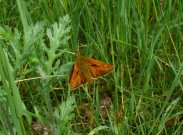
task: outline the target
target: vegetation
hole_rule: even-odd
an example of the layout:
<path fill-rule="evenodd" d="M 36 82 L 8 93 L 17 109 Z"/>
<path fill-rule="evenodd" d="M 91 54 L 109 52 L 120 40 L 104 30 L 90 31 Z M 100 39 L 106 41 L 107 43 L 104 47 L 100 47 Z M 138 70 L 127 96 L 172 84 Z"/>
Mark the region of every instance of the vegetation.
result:
<path fill-rule="evenodd" d="M 96 0 L 47 0 L 29 1 L 18 0 L 14 1 L 0 1 L 0 100 L 0 134 L 16 134 L 20 135 L 25 134 L 90 134 L 137 134 L 141 135 L 154 134 L 181 134 L 183 130 L 183 38 L 182 32 L 183 30 L 183 2 L 180 0 L 169 1 L 161 0 L 146 1 L 108 0 L 104 1 Z M 94 58 L 112 64 L 114 68 L 113 72 L 96 80 L 92 83 L 84 85 L 73 91 L 69 89 L 69 83 L 68 76 L 75 59 L 74 55 L 78 50 L 85 56 Z"/>

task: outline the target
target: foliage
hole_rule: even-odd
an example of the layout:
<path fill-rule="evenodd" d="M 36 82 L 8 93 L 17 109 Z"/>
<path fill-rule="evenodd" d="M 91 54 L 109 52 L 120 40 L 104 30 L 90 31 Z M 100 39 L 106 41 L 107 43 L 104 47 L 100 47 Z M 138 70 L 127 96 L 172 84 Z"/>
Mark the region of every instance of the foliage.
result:
<path fill-rule="evenodd" d="M 182 100 L 183 96 L 182 76 L 183 71 L 182 22 L 183 18 L 182 14 L 183 6 L 183 2 L 179 0 L 171 1 L 160 0 L 146 1 L 133 1 L 119 0 L 105 1 L 93 0 L 95 1 L 83 0 L 77 1 L 71 0 L 51 1 L 53 0 L 41 1 L 29 1 L 18 0 L 14 1 L 0 1 L 0 18 L 1 22 L 0 31 L 0 100 L 1 105 L 0 110 L 0 125 L 1 133 L 6 134 L 24 133 L 31 134 L 36 132 L 32 123 L 40 123 L 44 126 L 48 124 L 49 133 L 78 134 L 169 134 L 181 134 L 183 129 L 182 112 L 183 104 Z M 111 74 L 97 80 L 93 84 L 88 84 L 72 92 L 68 89 L 68 76 L 74 56 L 70 55 L 79 50 L 84 56 L 92 56 L 99 60 L 102 60 L 113 64 L 114 70 Z M 40 130 L 39 134 L 44 134 Z"/>

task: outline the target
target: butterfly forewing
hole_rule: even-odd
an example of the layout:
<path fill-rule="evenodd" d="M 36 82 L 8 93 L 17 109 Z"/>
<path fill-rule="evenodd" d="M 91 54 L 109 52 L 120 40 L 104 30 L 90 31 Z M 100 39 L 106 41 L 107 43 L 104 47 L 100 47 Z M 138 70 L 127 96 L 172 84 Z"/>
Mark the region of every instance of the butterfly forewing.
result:
<path fill-rule="evenodd" d="M 86 77 L 84 75 L 80 70 L 77 65 L 78 64 L 74 64 L 73 67 L 73 68 L 70 74 L 69 78 L 70 88 L 71 90 L 75 89 L 81 85 L 86 83 L 87 81 Z"/>
<path fill-rule="evenodd" d="M 91 73 L 95 78 L 109 73 L 113 70 L 113 66 L 111 64 L 107 64 L 101 61 L 95 60 L 91 58 L 87 58 L 88 64 L 89 62 L 89 67 L 92 73 Z"/>

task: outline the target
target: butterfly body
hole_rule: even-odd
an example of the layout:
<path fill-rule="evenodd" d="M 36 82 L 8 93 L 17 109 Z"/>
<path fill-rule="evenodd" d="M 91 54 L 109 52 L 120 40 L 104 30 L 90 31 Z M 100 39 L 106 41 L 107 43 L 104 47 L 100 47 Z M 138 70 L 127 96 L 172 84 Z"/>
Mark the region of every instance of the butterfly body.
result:
<path fill-rule="evenodd" d="M 106 74 L 112 71 L 113 67 L 111 64 L 104 63 L 104 62 L 93 59 L 88 57 L 84 57 L 79 54 L 81 53 L 77 53 L 76 60 L 76 62 L 73 66 L 73 68 L 70 74 L 69 78 L 70 88 L 71 90 L 75 89 L 81 85 L 86 83 L 87 82 L 91 83 L 94 79 Z"/>

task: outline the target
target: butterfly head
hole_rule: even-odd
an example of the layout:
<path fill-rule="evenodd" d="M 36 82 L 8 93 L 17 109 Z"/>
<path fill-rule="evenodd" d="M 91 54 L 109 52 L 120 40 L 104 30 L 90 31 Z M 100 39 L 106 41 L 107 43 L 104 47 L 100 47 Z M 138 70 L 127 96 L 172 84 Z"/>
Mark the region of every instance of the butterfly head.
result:
<path fill-rule="evenodd" d="M 79 51 L 76 53 L 76 61 L 78 61 L 81 57 L 81 55 Z"/>

